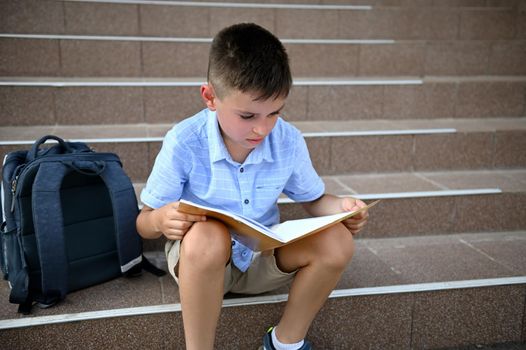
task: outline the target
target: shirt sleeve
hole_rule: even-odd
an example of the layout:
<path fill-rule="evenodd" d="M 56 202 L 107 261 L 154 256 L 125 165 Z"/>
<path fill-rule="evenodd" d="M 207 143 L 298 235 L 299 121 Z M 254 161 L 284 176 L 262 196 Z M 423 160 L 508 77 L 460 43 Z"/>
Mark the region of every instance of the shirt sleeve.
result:
<path fill-rule="evenodd" d="M 171 202 L 178 201 L 181 197 L 184 186 L 187 181 L 191 165 L 191 154 L 180 138 L 175 129 L 172 129 L 166 136 L 163 142 L 162 148 L 156 158 L 152 171 L 142 192 L 140 198 L 143 203 L 148 206 L 155 209 L 159 208 Z"/>
<path fill-rule="evenodd" d="M 292 174 L 287 182 L 283 191 L 290 199 L 300 202 L 306 202 L 318 199 L 325 193 L 325 186 L 323 181 L 314 168 L 312 164 L 306 143 L 304 139 L 301 135 L 297 135 L 297 146 L 295 150 L 294 167 Z"/>

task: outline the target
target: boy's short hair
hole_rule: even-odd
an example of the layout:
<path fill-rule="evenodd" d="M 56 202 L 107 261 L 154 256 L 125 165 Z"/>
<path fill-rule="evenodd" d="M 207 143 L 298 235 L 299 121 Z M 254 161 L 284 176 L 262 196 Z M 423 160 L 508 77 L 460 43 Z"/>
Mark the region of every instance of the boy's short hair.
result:
<path fill-rule="evenodd" d="M 265 100 L 269 98 L 287 97 L 292 85 L 292 80 L 287 53 L 280 40 L 267 30 L 253 23 L 243 23 L 226 27 L 217 34 L 212 43 L 209 56 L 208 74 L 207 78 L 214 88 L 216 95 L 221 99 L 234 90 L 257 93 L 257 100 Z"/>

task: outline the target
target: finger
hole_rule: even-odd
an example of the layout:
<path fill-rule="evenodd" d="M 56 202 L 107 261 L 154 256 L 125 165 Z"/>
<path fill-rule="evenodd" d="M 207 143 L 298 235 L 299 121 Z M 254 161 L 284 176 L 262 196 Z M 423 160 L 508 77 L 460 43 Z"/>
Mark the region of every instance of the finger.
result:
<path fill-rule="evenodd" d="M 207 217 L 204 215 L 187 214 L 183 214 L 183 220 L 186 221 L 193 222 L 197 222 L 206 221 Z"/>
<path fill-rule="evenodd" d="M 163 234 L 169 239 L 174 240 L 182 240 L 184 236 L 188 230 L 172 229 L 168 230 Z"/>
<path fill-rule="evenodd" d="M 363 223 L 355 224 L 346 224 L 347 229 L 351 231 L 355 231 L 360 230 L 364 228 L 366 223 L 364 221 Z"/>
<path fill-rule="evenodd" d="M 351 222 L 360 222 L 366 220 L 367 220 L 368 216 L 364 215 L 354 215 L 344 221 Z"/>
<path fill-rule="evenodd" d="M 169 240 L 182 240 L 184 236 L 183 235 L 172 233 L 174 234 L 165 234 L 165 237 Z"/>
<path fill-rule="evenodd" d="M 355 224 L 361 223 L 363 222 L 367 222 L 368 220 L 368 218 L 366 217 L 362 218 L 358 218 L 352 217 L 354 218 L 350 218 L 344 221 L 344 223 Z"/>
<path fill-rule="evenodd" d="M 347 228 L 348 227 L 355 228 L 361 228 L 365 226 L 367 222 L 368 221 L 362 221 L 358 222 L 350 222 L 346 223 Z"/>
<path fill-rule="evenodd" d="M 348 199 L 344 201 L 342 205 L 343 210 L 351 212 L 359 209 L 359 208 L 354 201 L 349 200 L 351 199 L 345 198 Z"/>
<path fill-rule="evenodd" d="M 348 226 L 347 230 L 348 229 L 350 233 L 354 236 L 355 235 L 363 230 L 363 226 L 362 228 L 349 228 Z"/>
<path fill-rule="evenodd" d="M 366 207 L 367 205 L 366 203 L 359 199 L 356 200 L 358 206 L 361 207 Z"/>
<path fill-rule="evenodd" d="M 174 230 L 187 230 L 195 223 L 192 221 L 187 221 L 179 220 L 175 219 L 177 220 L 171 220 L 169 223 L 168 228 Z"/>
<path fill-rule="evenodd" d="M 368 215 L 368 210 L 366 209 L 367 210 L 363 210 L 358 213 L 352 217 L 355 217 L 353 218 L 362 217 L 368 217 L 369 213 Z M 361 209 L 360 207 L 359 209 L 355 209 L 357 210 Z"/>
<path fill-rule="evenodd" d="M 363 215 L 368 212 L 367 209 L 364 210 L 360 211 L 360 210 L 365 207 L 364 206 L 356 204 L 353 204 L 343 208 L 346 211 L 353 212 L 355 211 L 359 211 L 361 212 L 358 213 L 354 215 L 356 216 Z"/>
<path fill-rule="evenodd" d="M 206 216 L 202 215 L 189 214 L 181 212 L 177 210 L 173 210 L 168 213 L 168 218 L 172 220 L 176 220 L 194 222 L 206 221 Z"/>

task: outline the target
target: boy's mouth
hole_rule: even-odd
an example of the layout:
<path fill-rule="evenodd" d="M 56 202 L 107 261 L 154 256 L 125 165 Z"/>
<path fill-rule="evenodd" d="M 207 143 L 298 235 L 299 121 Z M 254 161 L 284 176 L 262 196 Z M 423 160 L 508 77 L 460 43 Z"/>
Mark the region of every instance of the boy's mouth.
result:
<path fill-rule="evenodd" d="M 256 145 L 262 142 L 264 138 L 254 138 L 252 139 L 247 139 L 248 142 L 254 145 Z"/>

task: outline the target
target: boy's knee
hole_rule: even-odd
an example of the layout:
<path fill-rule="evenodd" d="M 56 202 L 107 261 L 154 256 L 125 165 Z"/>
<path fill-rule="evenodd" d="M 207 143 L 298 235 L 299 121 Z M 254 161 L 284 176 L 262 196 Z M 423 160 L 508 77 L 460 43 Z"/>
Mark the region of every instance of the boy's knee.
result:
<path fill-rule="evenodd" d="M 230 257 L 231 249 L 231 241 L 229 232 L 225 225 L 215 220 L 210 219 L 205 222 L 196 222 L 186 234 L 181 243 L 180 259 L 189 263 L 195 266 L 200 266 L 204 268 L 220 266 L 225 266 Z"/>
<path fill-rule="evenodd" d="M 351 233 L 343 225 L 336 225 L 330 228 L 325 234 L 323 247 L 322 262 L 329 268 L 339 269 L 344 269 L 352 259 L 354 252 L 354 241 Z"/>

